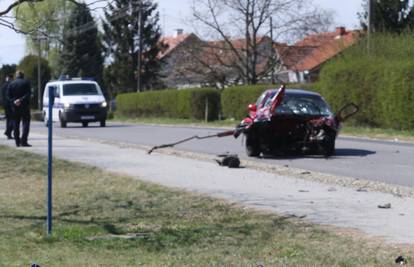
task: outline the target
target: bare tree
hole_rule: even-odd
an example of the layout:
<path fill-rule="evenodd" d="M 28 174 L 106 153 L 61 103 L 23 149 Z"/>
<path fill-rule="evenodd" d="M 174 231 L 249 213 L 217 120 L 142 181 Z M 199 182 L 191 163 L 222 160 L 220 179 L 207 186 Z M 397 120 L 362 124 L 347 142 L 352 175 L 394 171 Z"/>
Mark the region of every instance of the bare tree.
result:
<path fill-rule="evenodd" d="M 274 40 L 286 42 L 310 33 L 325 30 L 332 24 L 332 16 L 329 12 L 318 9 L 312 5 L 311 0 L 193 0 L 192 10 L 193 24 L 197 34 L 218 41 L 214 42 L 206 42 L 207 47 L 203 48 L 203 56 L 197 58 L 209 69 L 215 69 L 219 66 L 238 73 L 232 78 L 234 82 L 240 81 L 246 84 L 254 84 L 274 70 L 276 65 L 280 62 L 274 52 Z M 207 51 L 212 55 L 205 57 Z M 265 36 L 273 36 L 271 38 Z"/>

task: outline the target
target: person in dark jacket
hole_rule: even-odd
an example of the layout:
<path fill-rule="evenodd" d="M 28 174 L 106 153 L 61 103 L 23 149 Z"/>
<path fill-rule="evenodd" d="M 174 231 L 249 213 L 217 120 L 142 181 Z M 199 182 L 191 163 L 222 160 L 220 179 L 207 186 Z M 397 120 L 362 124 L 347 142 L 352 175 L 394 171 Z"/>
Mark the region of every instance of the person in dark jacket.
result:
<path fill-rule="evenodd" d="M 24 79 L 24 75 L 23 71 L 17 70 L 16 73 L 16 79 L 12 82 L 9 85 L 7 93 L 8 93 L 8 98 L 12 106 L 14 125 L 14 137 L 16 145 L 17 146 L 29 147 L 28 141 L 28 137 L 30 128 L 30 108 L 31 86 L 28 80 Z M 22 122 L 22 134 L 20 138 L 20 122 Z"/>
<path fill-rule="evenodd" d="M 6 128 L 4 133 L 7 137 L 9 139 L 13 139 L 12 134 L 13 128 L 14 128 L 13 124 L 12 115 L 12 111 L 11 104 L 8 98 L 8 87 L 13 78 L 13 76 L 9 74 L 10 75 L 6 75 L 5 83 L 3 85 L 1 91 L 2 89 L 2 98 L 6 121 Z"/>

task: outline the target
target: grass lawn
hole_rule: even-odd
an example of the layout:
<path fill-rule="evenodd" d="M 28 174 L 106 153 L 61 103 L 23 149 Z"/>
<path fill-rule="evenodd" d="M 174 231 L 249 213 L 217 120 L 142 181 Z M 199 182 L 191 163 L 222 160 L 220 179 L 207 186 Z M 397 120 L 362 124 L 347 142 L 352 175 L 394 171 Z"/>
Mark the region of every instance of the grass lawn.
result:
<path fill-rule="evenodd" d="M 87 267 L 100 266 L 255 266 L 360 266 L 392 266 L 396 257 L 400 255 L 413 255 L 413 249 L 399 248 L 376 241 L 359 238 L 354 235 L 335 232 L 324 227 L 274 215 L 251 211 L 226 202 L 142 182 L 128 177 L 111 174 L 92 167 L 56 160 L 54 167 L 54 229 L 52 238 L 45 235 L 46 161 L 44 157 L 0 146 L 0 245 L 0 266 L 28 266 L 32 263 L 37 263 L 41 266 L 83 266 Z"/>

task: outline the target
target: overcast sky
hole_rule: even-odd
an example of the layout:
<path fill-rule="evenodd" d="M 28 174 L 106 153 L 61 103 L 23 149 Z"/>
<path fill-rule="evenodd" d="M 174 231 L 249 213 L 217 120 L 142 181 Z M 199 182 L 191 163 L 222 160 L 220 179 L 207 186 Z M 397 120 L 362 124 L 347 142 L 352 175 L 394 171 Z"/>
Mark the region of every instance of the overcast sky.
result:
<path fill-rule="evenodd" d="M 163 31 L 167 35 L 171 35 L 175 29 L 182 28 L 185 30 L 190 30 L 185 24 L 185 18 L 189 16 L 191 0 L 154 0 L 159 3 L 160 21 Z M 313 0 L 314 4 L 322 8 L 331 10 L 334 12 L 335 26 L 344 26 L 350 29 L 358 28 L 359 22 L 358 24 L 357 12 L 361 12 L 361 6 L 362 0 L 348 0 L 344 1 L 334 0 Z M 0 64 L 6 64 L 17 63 L 25 54 L 25 43 L 23 37 L 11 30 L 0 25 Z M 2 10 L 13 0 L 0 0 L 0 9 Z M 86 0 L 86 2 L 91 2 L 94 0 Z"/>

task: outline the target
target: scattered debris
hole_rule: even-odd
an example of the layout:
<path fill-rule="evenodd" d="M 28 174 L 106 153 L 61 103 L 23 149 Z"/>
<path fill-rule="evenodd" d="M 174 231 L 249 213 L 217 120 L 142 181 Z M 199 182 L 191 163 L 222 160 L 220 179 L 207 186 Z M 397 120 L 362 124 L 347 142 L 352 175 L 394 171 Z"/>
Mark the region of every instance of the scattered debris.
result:
<path fill-rule="evenodd" d="M 312 173 L 308 171 L 307 171 L 301 172 L 302 175 L 308 175 Z"/>
<path fill-rule="evenodd" d="M 400 213 L 399 216 L 405 216 L 405 214 L 404 213 Z"/>
<path fill-rule="evenodd" d="M 299 191 L 297 192 L 306 193 L 311 192 L 307 190 L 297 190 Z"/>
<path fill-rule="evenodd" d="M 335 192 L 338 190 L 336 188 L 332 187 L 328 188 L 328 191 L 331 192 Z"/>
<path fill-rule="evenodd" d="M 361 187 L 362 188 L 359 188 L 355 191 L 360 192 L 367 192 L 369 191 L 365 188 Z"/>
<path fill-rule="evenodd" d="M 391 203 L 385 203 L 387 204 L 378 205 L 378 208 L 385 209 L 390 209 L 391 207 Z"/>
<path fill-rule="evenodd" d="M 407 260 L 402 256 L 398 256 L 395 260 L 395 263 L 402 265 L 407 264 Z"/>
<path fill-rule="evenodd" d="M 223 159 L 219 159 L 221 160 L 216 159 L 216 162 L 221 166 L 227 166 L 230 168 L 238 168 L 240 165 L 240 161 L 237 154 L 224 154 L 220 155 L 217 155 Z"/>
<path fill-rule="evenodd" d="M 286 219 L 297 218 L 302 219 L 307 217 L 307 215 L 301 215 L 291 214 L 287 214 L 283 216 L 282 219 Z"/>
<path fill-rule="evenodd" d="M 235 130 L 229 130 L 231 131 L 226 131 L 215 134 L 203 136 L 198 136 L 198 135 L 183 139 L 178 141 L 174 143 L 166 144 L 161 145 L 152 147 L 147 153 L 150 154 L 155 150 L 163 148 L 172 147 L 173 147 L 179 144 L 190 141 L 191 140 L 196 139 L 200 140 L 205 139 L 216 137 L 223 137 L 233 135 L 235 134 Z"/>

